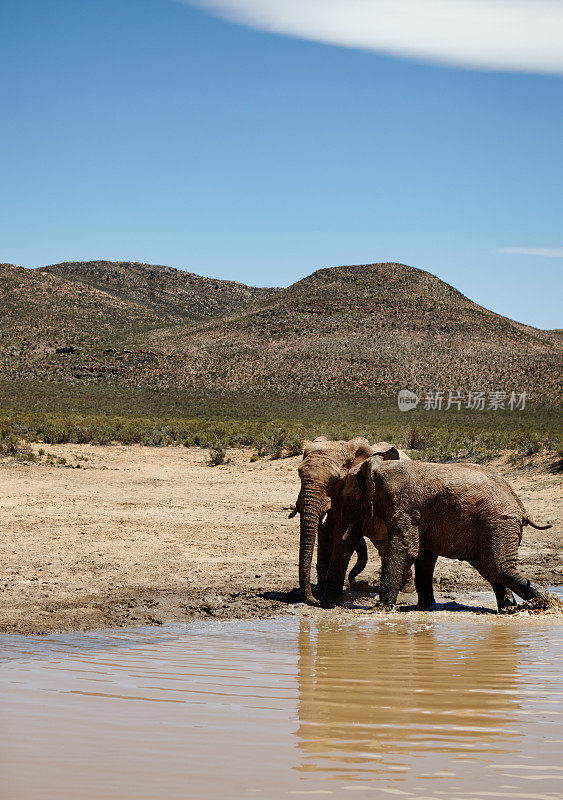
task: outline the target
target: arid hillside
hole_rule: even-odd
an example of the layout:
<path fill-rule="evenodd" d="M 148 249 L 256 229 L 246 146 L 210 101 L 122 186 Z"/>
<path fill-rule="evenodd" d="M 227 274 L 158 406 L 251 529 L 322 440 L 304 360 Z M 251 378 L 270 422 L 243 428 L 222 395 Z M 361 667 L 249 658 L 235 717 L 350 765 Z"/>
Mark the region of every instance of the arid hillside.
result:
<path fill-rule="evenodd" d="M 7 297 L 11 312 L 2 316 L 5 344 L 26 328 L 30 338 L 45 346 L 22 352 L 5 347 L 0 354 L 0 376 L 14 380 L 29 379 L 75 383 L 103 383 L 194 392 L 328 396 L 343 394 L 387 396 L 404 387 L 414 390 L 526 391 L 532 402 L 560 403 L 563 341 L 558 332 L 540 330 L 515 322 L 479 306 L 429 272 L 393 263 L 324 268 L 285 289 L 253 289 L 240 284 L 212 280 L 169 268 L 130 263 L 88 262 L 17 273 L 30 273 L 23 305 L 7 276 L 0 298 Z M 57 347 L 74 347 L 74 352 L 57 352 Z"/>
<path fill-rule="evenodd" d="M 430 273 L 400 264 L 375 264 L 322 269 L 250 309 L 188 329 L 180 326 L 141 335 L 148 349 L 167 352 L 171 358 L 184 353 L 183 385 L 240 391 L 329 395 L 343 392 L 376 395 L 407 387 L 416 390 L 446 389 L 485 390 L 526 390 L 540 400 L 559 397 L 563 347 L 557 334 L 525 326 L 482 308 Z"/>
<path fill-rule="evenodd" d="M 0 349 L 8 348 L 13 353 L 36 351 L 41 353 L 59 346 L 70 345 L 77 347 L 102 343 L 109 339 L 120 339 L 140 330 L 153 329 L 163 322 L 151 311 L 123 298 L 114 297 L 100 289 L 67 279 L 58 275 L 8 264 L 0 264 Z"/>
<path fill-rule="evenodd" d="M 87 262 L 67 262 L 46 267 L 39 271 L 58 276 L 72 282 L 93 287 L 121 300 L 136 303 L 158 317 L 172 321 L 186 321 L 201 320 L 222 315 L 269 296 L 277 291 L 273 289 L 251 287 L 237 282 L 212 279 L 171 267 L 132 262 L 91 261 Z"/>

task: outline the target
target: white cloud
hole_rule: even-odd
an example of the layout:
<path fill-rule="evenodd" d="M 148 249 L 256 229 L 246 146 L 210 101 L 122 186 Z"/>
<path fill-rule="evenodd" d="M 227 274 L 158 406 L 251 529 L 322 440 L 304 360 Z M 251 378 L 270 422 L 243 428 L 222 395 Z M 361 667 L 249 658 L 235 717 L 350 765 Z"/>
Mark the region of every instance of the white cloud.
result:
<path fill-rule="evenodd" d="M 494 70 L 563 74 L 563 0 L 179 0 L 187 4 L 199 7 L 228 20 L 264 30 L 328 43 L 451 65 Z"/>
<path fill-rule="evenodd" d="M 540 256 L 556 258 L 563 258 L 563 247 L 557 248 L 536 248 L 514 247 L 506 247 L 504 248 L 497 248 L 495 252 L 506 254 Z"/>

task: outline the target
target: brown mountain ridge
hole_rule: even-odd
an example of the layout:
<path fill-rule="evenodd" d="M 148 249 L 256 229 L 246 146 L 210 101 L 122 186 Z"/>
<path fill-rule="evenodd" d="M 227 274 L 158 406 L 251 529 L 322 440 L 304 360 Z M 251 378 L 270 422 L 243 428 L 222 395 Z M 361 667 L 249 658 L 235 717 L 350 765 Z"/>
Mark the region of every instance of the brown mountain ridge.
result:
<path fill-rule="evenodd" d="M 95 288 L 121 300 L 137 303 L 155 316 L 172 321 L 187 321 L 200 320 L 221 315 L 267 297 L 276 292 L 276 289 L 251 287 L 237 282 L 213 279 L 175 268 L 135 262 L 92 261 L 88 262 L 67 262 L 41 268 L 41 272 L 55 275 L 66 280 Z"/>
<path fill-rule="evenodd" d="M 256 289 L 232 282 L 217 281 L 170 268 L 122 262 L 71 262 L 28 272 L 37 277 L 29 282 L 26 307 L 14 305 L 13 282 L 0 271 L 0 300 L 12 309 L 8 315 L 0 310 L 3 346 L 0 368 L 5 377 L 76 382 L 107 382 L 118 385 L 181 389 L 191 393 L 230 393 L 331 396 L 337 394 L 390 395 L 402 387 L 420 391 L 441 389 L 527 391 L 532 401 L 560 403 L 563 344 L 560 334 L 523 325 L 481 307 L 429 272 L 393 262 L 322 269 L 285 289 Z M 57 308 L 67 286 L 67 309 L 54 315 L 60 327 L 42 327 L 33 322 L 47 305 Z M 28 323 L 28 337 L 35 338 L 35 351 L 19 351 L 16 340 Z M 55 352 L 63 346 L 77 348 L 75 353 Z"/>

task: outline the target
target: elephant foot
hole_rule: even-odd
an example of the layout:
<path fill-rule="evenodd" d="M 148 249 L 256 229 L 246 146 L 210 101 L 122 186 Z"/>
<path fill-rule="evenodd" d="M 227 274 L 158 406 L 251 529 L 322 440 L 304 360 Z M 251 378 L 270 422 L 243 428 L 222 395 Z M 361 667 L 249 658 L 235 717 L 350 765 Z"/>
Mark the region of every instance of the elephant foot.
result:
<path fill-rule="evenodd" d="M 382 611 L 385 612 L 390 612 L 396 610 L 396 605 L 394 604 L 385 603 L 381 602 L 377 602 L 375 606 L 376 610 Z"/>
<path fill-rule="evenodd" d="M 498 605 L 497 613 L 501 614 L 504 613 L 510 613 L 514 608 L 518 606 L 517 600 L 513 600 L 513 602 L 507 603 L 503 603 L 502 605 Z"/>
<path fill-rule="evenodd" d="M 313 595 L 315 599 L 320 600 L 323 596 L 325 592 L 325 585 L 323 584 L 318 583 L 317 585 L 312 588 Z"/>
<path fill-rule="evenodd" d="M 336 591 L 328 589 L 326 590 L 321 599 L 320 602 L 321 607 L 325 609 L 332 609 L 341 603 L 342 597 L 342 590 L 338 590 Z"/>
<path fill-rule="evenodd" d="M 426 611 L 430 611 L 435 609 L 436 605 L 436 601 L 432 590 L 430 591 L 418 591 L 418 601 L 417 606 L 418 610 Z"/>
<path fill-rule="evenodd" d="M 493 582 L 492 585 L 497 601 L 498 612 L 501 613 L 505 610 L 513 608 L 518 605 L 511 590 L 498 583 Z"/>

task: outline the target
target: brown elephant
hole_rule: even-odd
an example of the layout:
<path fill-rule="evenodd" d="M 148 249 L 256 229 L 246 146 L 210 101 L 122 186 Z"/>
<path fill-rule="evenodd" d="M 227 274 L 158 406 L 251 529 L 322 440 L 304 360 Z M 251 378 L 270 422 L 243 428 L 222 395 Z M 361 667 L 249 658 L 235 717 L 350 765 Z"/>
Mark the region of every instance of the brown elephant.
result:
<path fill-rule="evenodd" d="M 351 527 L 349 535 L 358 555 L 358 560 L 348 575 L 349 586 L 354 589 L 356 576 L 365 568 L 367 561 L 367 548 L 365 544 L 365 538 L 369 539 L 375 547 L 380 557 L 382 571 L 386 560 L 388 548 L 388 539 L 386 525 L 382 519 L 369 516 L 365 516 L 357 524 Z M 411 461 L 410 457 L 405 452 L 386 442 L 379 442 L 371 446 L 379 457 L 386 461 Z M 344 492 L 350 483 L 348 476 L 333 506 L 334 520 L 333 529 L 331 533 L 331 545 L 330 550 L 331 556 L 334 546 L 334 541 L 340 527 L 340 519 L 342 512 L 341 504 Z M 408 593 L 414 592 L 415 588 L 412 572 L 412 567 L 408 565 L 405 569 L 402 579 L 400 589 Z M 360 468 L 361 464 L 357 464 L 350 470 L 349 475 L 355 475 Z"/>
<path fill-rule="evenodd" d="M 526 513 L 523 505 L 506 481 L 489 468 L 471 464 L 441 464 L 417 461 L 384 463 L 377 455 L 368 459 L 349 475 L 342 492 L 340 517 L 321 606 L 328 608 L 334 607 L 340 595 L 354 537 L 346 533 L 365 518 L 385 523 L 388 538 L 386 558 L 383 565 L 380 598 L 383 607 L 390 609 L 395 603 L 405 570 L 415 563 L 415 582 L 420 608 L 430 608 L 435 604 L 431 580 L 438 555 L 467 561 L 493 586 L 499 610 L 513 603 L 512 591 L 526 601 L 543 593 L 519 574 L 516 567 L 523 526 L 528 525 L 541 529 L 552 527 L 537 525 Z"/>
<path fill-rule="evenodd" d="M 380 442 L 372 447 L 364 437 L 356 437 L 348 441 L 331 441 L 322 435 L 306 446 L 299 469 L 301 487 L 294 512 L 290 516 L 298 512 L 300 517 L 299 582 L 303 601 L 311 605 L 317 605 L 311 586 L 311 568 L 314 546 L 318 536 L 317 564 L 318 593 L 324 593 L 326 574 L 331 560 L 335 514 L 337 500 L 348 472 L 353 466 L 358 465 L 374 454 L 378 454 L 383 459 L 400 458 L 402 452 L 389 443 Z M 354 535 L 351 539 L 350 556 L 355 548 L 358 553 L 358 562 L 354 570 L 355 576 L 367 563 L 367 549 L 362 536 Z"/>

